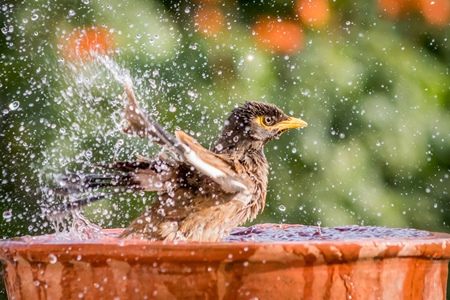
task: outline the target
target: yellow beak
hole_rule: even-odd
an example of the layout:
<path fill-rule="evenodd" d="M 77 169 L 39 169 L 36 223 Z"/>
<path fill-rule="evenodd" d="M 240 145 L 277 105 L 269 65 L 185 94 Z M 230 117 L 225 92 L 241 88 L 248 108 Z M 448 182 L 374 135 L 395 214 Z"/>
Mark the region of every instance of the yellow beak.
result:
<path fill-rule="evenodd" d="M 290 129 L 301 128 L 306 127 L 308 124 L 304 121 L 300 119 L 292 117 L 287 118 L 289 119 L 280 122 L 272 126 L 275 129 L 282 131 Z"/>

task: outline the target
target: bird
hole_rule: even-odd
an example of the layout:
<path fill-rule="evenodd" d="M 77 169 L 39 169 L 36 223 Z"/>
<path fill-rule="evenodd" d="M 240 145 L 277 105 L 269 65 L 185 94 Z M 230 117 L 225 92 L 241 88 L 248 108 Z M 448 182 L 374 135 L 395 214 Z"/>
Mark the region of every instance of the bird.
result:
<path fill-rule="evenodd" d="M 139 106 L 131 84 L 124 84 L 126 104 L 120 115 L 124 121 L 123 131 L 127 134 L 147 139 L 163 148 L 162 152 L 151 158 L 140 155 L 133 161 L 115 161 L 111 163 L 98 165 L 112 173 L 98 174 L 66 174 L 59 177 L 60 191 L 71 194 L 95 193 L 90 196 L 65 203 L 58 208 L 59 212 L 76 209 L 93 202 L 107 197 L 112 194 L 138 191 L 156 192 L 157 196 L 141 215 L 132 221 L 123 231 L 119 237 L 158 241 L 176 241 L 217 242 L 229 235 L 232 230 L 248 221 L 254 220 L 264 209 L 266 201 L 269 165 L 264 153 L 264 145 L 290 129 L 306 127 L 307 123 L 301 119 L 289 116 L 274 104 L 264 102 L 248 101 L 234 108 L 227 119 L 219 136 L 210 149 L 204 148 L 192 137 L 180 130 L 175 131 L 175 135 L 171 134 L 159 124 Z"/>

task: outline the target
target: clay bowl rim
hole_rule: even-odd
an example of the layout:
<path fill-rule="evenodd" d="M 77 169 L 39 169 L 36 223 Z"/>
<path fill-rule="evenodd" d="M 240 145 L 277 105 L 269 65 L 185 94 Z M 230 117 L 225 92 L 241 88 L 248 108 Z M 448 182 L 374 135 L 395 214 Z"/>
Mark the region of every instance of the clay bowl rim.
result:
<path fill-rule="evenodd" d="M 154 261 L 205 262 L 224 261 L 281 262 L 307 261 L 310 257 L 308 264 L 313 265 L 348 262 L 366 259 L 373 259 L 411 257 L 436 260 L 450 260 L 450 234 L 437 232 L 428 232 L 429 236 L 390 238 L 370 238 L 330 240 L 285 241 L 265 242 L 188 242 L 184 241 L 172 242 L 159 241 L 155 242 L 129 238 L 125 239 L 108 236 L 100 239 L 84 240 L 49 240 L 53 235 L 45 235 L 0 241 L 0 260 L 14 261 L 19 256 L 33 262 L 48 262 L 55 257 L 60 261 L 69 261 L 78 260 L 99 262 L 111 259 L 140 262 L 141 263 Z M 121 229 L 104 229 L 105 234 L 115 234 L 120 233 Z"/>

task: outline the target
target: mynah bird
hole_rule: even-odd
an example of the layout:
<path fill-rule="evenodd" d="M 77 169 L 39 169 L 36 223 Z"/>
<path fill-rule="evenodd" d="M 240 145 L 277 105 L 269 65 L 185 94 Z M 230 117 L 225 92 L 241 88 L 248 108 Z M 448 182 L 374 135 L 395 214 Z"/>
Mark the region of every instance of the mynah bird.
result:
<path fill-rule="evenodd" d="M 229 235 L 230 231 L 247 221 L 253 220 L 265 208 L 269 166 L 263 151 L 264 145 L 289 129 L 306 127 L 307 123 L 300 119 L 288 116 L 275 105 L 261 102 L 247 102 L 233 110 L 224 125 L 222 132 L 210 150 L 203 147 L 193 138 L 182 131 L 176 131 L 174 137 L 140 108 L 130 84 L 124 87 L 127 102 L 122 114 L 126 124 L 123 129 L 125 133 L 148 139 L 164 148 L 163 152 L 155 157 L 149 158 L 138 155 L 137 160 L 129 162 L 118 161 L 101 166 L 108 169 L 112 172 L 105 174 L 64 175 L 59 178 L 60 188 L 70 194 L 89 195 L 67 203 L 58 208 L 60 212 L 77 208 L 115 193 L 135 191 L 157 192 L 157 197 L 150 206 L 125 229 L 120 236 L 154 240 L 174 241 L 179 240 L 210 242 L 218 241 Z"/>

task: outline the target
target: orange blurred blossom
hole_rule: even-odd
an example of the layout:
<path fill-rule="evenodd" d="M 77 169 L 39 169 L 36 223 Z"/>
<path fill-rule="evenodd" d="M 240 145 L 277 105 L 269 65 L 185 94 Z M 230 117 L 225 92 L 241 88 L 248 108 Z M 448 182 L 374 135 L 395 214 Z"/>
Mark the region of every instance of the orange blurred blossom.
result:
<path fill-rule="evenodd" d="M 419 8 L 425 19 L 430 23 L 434 25 L 443 27 L 449 25 L 450 19 L 450 0 L 419 0 Z"/>
<path fill-rule="evenodd" d="M 258 44 L 263 47 L 275 51 L 290 53 L 298 51 L 303 47 L 304 41 L 304 34 L 300 26 L 296 22 L 277 19 L 271 19 L 266 17 L 257 21 L 253 28 Z"/>
<path fill-rule="evenodd" d="M 321 27 L 325 25 L 328 21 L 330 17 L 330 12 L 329 5 L 327 0 L 298 0 L 297 5 L 297 9 L 301 19 L 304 24 L 315 27 Z"/>
<path fill-rule="evenodd" d="M 206 6 L 199 7 L 196 11 L 194 18 L 195 26 L 198 28 L 199 32 L 207 36 L 215 36 L 223 29 L 224 19 L 223 15 L 221 11 L 218 7 L 206 5 Z"/>
<path fill-rule="evenodd" d="M 84 60 L 91 59 L 92 55 L 99 54 L 106 54 L 113 50 L 114 50 L 113 39 L 112 34 L 105 29 L 101 27 L 89 27 L 91 28 L 79 29 L 75 30 L 69 37 L 68 39 L 62 42 L 63 46 L 63 50 L 65 54 L 69 58 L 73 60 L 80 59 Z"/>

